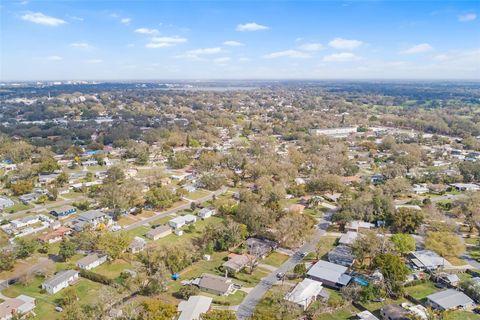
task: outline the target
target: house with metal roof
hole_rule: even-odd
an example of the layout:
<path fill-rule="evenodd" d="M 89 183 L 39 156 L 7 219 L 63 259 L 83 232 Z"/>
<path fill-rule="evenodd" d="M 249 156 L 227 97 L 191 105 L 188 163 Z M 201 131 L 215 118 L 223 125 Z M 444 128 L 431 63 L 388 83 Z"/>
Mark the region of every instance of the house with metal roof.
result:
<path fill-rule="evenodd" d="M 355 260 L 355 256 L 352 252 L 352 248 L 348 246 L 344 245 L 340 245 L 332 249 L 328 254 L 328 260 L 332 263 L 338 264 L 347 267 L 351 266 L 354 262 Z"/>
<path fill-rule="evenodd" d="M 76 263 L 76 264 L 80 269 L 89 270 L 90 270 L 99 266 L 107 261 L 108 256 L 106 255 L 100 255 L 96 253 L 85 256 L 84 258 L 79 259 Z"/>
<path fill-rule="evenodd" d="M 183 301 L 179 303 L 178 308 L 179 315 L 178 320 L 201 320 L 201 315 L 209 311 L 213 298 L 202 296 L 190 296 L 188 301 Z"/>
<path fill-rule="evenodd" d="M 71 285 L 75 283 L 79 278 L 79 272 L 75 270 L 65 270 L 59 272 L 55 275 L 41 284 L 42 289 L 46 290 L 49 294 L 54 294 Z"/>
<path fill-rule="evenodd" d="M 325 286 L 337 289 L 339 289 L 347 285 L 352 280 L 351 276 L 347 275 L 347 267 L 329 262 L 320 260 L 316 263 L 308 270 L 307 275 L 308 278 L 321 282 Z"/>
<path fill-rule="evenodd" d="M 323 289 L 322 283 L 308 278 L 306 278 L 296 285 L 294 289 L 285 296 L 285 300 L 292 302 L 300 306 L 305 310 L 309 307 L 311 303 L 315 301 L 320 294 Z"/>
<path fill-rule="evenodd" d="M 410 253 L 409 257 L 410 265 L 413 269 L 418 270 L 435 270 L 441 267 L 449 267 L 451 266 L 450 262 L 436 253 L 432 251 L 428 250 L 421 250 Z"/>
<path fill-rule="evenodd" d="M 440 310 L 463 309 L 468 309 L 472 308 L 475 304 L 473 300 L 462 292 L 458 291 L 454 289 L 448 289 L 443 291 L 437 292 L 426 297 L 428 305 L 435 309 Z"/>

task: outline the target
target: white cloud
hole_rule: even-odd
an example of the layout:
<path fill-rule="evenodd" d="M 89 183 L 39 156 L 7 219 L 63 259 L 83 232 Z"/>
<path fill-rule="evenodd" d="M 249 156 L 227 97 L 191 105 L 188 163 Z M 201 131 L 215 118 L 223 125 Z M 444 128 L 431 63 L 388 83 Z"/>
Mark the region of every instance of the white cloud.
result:
<path fill-rule="evenodd" d="M 246 57 L 242 57 L 238 59 L 240 60 L 238 61 L 243 62 L 248 62 L 252 60 Z"/>
<path fill-rule="evenodd" d="M 137 28 L 134 32 L 142 34 L 147 34 L 152 35 L 157 34 L 160 32 L 156 29 L 142 28 Z"/>
<path fill-rule="evenodd" d="M 57 18 L 45 15 L 45 14 L 38 12 L 34 13 L 28 13 L 22 16 L 21 19 L 27 21 L 38 24 L 50 26 L 56 26 L 61 25 L 66 23 L 64 20 Z"/>
<path fill-rule="evenodd" d="M 350 39 L 352 40 L 340 38 L 336 38 L 329 42 L 329 46 L 334 48 L 337 49 L 348 50 L 352 50 L 361 46 L 364 42 L 357 40 Z"/>
<path fill-rule="evenodd" d="M 177 37 L 179 36 L 174 36 L 172 37 L 153 37 L 150 42 L 146 44 L 147 49 L 148 48 L 160 48 L 176 46 L 178 44 L 187 42 L 187 38 Z"/>
<path fill-rule="evenodd" d="M 84 18 L 75 16 L 69 16 L 69 18 L 71 18 L 73 20 L 80 21 L 84 21 Z"/>
<path fill-rule="evenodd" d="M 214 62 L 218 64 L 225 64 L 230 61 L 231 61 L 231 58 L 229 57 L 221 57 L 214 60 Z"/>
<path fill-rule="evenodd" d="M 433 50 L 433 48 L 430 44 L 426 43 L 422 43 L 413 46 L 407 49 L 400 52 L 402 54 L 415 54 L 427 52 Z"/>
<path fill-rule="evenodd" d="M 462 15 L 458 16 L 458 20 L 461 22 L 467 22 L 475 20 L 477 17 L 478 16 L 474 13 L 469 13 Z"/>
<path fill-rule="evenodd" d="M 240 42 L 231 40 L 223 42 L 224 45 L 229 46 L 237 47 L 238 46 L 244 46 L 244 44 Z"/>
<path fill-rule="evenodd" d="M 251 23 L 239 24 L 236 29 L 238 31 L 255 31 L 266 30 L 271 29 L 267 26 L 258 24 L 254 22 L 249 22 Z"/>
<path fill-rule="evenodd" d="M 326 62 L 344 62 L 355 61 L 360 59 L 360 57 L 355 55 L 355 54 L 348 52 L 341 52 L 343 53 L 338 53 L 325 56 L 322 60 Z"/>
<path fill-rule="evenodd" d="M 312 57 L 308 54 L 307 53 L 295 50 L 287 50 L 283 51 L 275 52 L 268 54 L 263 57 L 267 59 L 272 59 L 284 57 L 293 58 L 308 58 Z"/>
<path fill-rule="evenodd" d="M 120 21 L 121 23 L 129 25 L 127 24 L 130 24 L 131 20 L 131 19 L 132 18 L 122 18 Z"/>
<path fill-rule="evenodd" d="M 101 63 L 104 61 L 100 59 L 88 59 L 90 60 L 85 60 L 86 63 L 91 64 L 96 64 Z"/>
<path fill-rule="evenodd" d="M 302 50 L 307 51 L 318 51 L 322 49 L 324 49 L 323 48 L 322 44 L 318 43 L 306 43 L 300 46 L 301 51 Z"/>
<path fill-rule="evenodd" d="M 50 56 L 46 57 L 46 60 L 49 61 L 59 61 L 63 60 L 63 57 L 55 55 Z"/>
<path fill-rule="evenodd" d="M 84 42 L 78 42 L 76 43 L 72 43 L 68 46 L 75 48 L 80 48 L 87 49 L 91 47 L 88 43 Z"/>
<path fill-rule="evenodd" d="M 221 52 L 221 48 L 219 47 L 214 47 L 212 48 L 201 48 L 188 51 L 187 50 L 187 54 L 198 55 L 205 55 L 216 54 Z"/>

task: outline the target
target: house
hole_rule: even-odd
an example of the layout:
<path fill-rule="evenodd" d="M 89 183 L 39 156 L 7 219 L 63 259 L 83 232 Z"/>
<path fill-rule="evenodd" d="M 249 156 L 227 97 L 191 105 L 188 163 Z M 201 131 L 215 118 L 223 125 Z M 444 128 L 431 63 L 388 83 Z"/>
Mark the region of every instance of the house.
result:
<path fill-rule="evenodd" d="M 40 222 L 40 218 L 39 215 L 35 215 L 33 216 L 29 216 L 19 219 L 11 220 L 10 223 L 13 227 L 17 229 L 36 224 Z"/>
<path fill-rule="evenodd" d="M 203 274 L 201 278 L 199 279 L 198 284 L 199 289 L 206 292 L 218 295 L 229 295 L 235 291 L 233 284 L 230 279 L 210 274 Z"/>
<path fill-rule="evenodd" d="M 421 250 L 410 253 L 409 258 L 410 265 L 413 269 L 418 270 L 435 270 L 441 267 L 447 267 L 451 266 L 450 262 L 440 256 L 436 253 L 432 251 L 428 250 Z"/>
<path fill-rule="evenodd" d="M 194 185 L 190 184 L 188 185 L 184 185 L 183 188 L 184 189 L 188 192 L 190 193 L 196 191 L 197 189 Z"/>
<path fill-rule="evenodd" d="M 356 315 L 359 320 L 379 320 L 378 318 L 369 311 L 368 310 L 364 310 Z"/>
<path fill-rule="evenodd" d="M 225 270 L 233 274 L 238 272 L 242 270 L 247 267 L 252 267 L 256 260 L 255 256 L 249 255 L 240 255 L 232 253 L 231 252 L 228 256 L 228 261 L 227 261 L 222 265 L 224 269 Z"/>
<path fill-rule="evenodd" d="M 380 314 L 382 319 L 389 320 L 409 320 L 410 318 L 409 313 L 410 312 L 399 305 L 393 304 L 389 304 L 384 306 L 380 309 Z"/>
<path fill-rule="evenodd" d="M 352 252 L 352 248 L 348 246 L 344 245 L 340 245 L 331 250 L 328 254 L 328 258 L 329 262 L 333 263 L 347 267 L 351 266 L 354 262 L 355 261 L 355 257 Z"/>
<path fill-rule="evenodd" d="M 322 283 L 311 279 L 306 278 L 296 285 L 294 289 L 285 296 L 285 300 L 292 302 L 300 306 L 305 310 L 309 307 L 311 303 L 315 301 L 320 294 L 323 289 Z"/>
<path fill-rule="evenodd" d="M 38 181 L 41 185 L 45 185 L 50 184 L 50 183 L 55 181 L 59 174 L 48 174 L 44 175 L 39 175 L 38 177 Z"/>
<path fill-rule="evenodd" d="M 81 231 L 88 225 L 92 226 L 94 229 L 98 224 L 103 223 L 108 226 L 112 223 L 112 219 L 107 214 L 102 212 L 98 210 L 91 210 L 79 214 L 75 219 L 71 221 L 74 230 L 78 232 Z"/>
<path fill-rule="evenodd" d="M 37 193 L 33 192 L 35 193 L 30 193 L 19 196 L 18 198 L 22 203 L 26 205 L 31 202 L 37 201 L 40 195 L 41 194 Z"/>
<path fill-rule="evenodd" d="M 424 184 L 414 184 L 413 187 L 413 191 L 417 194 L 424 194 L 429 192 L 429 188 Z"/>
<path fill-rule="evenodd" d="M 146 242 L 143 238 L 136 236 L 132 241 L 127 249 L 127 251 L 132 253 L 135 254 L 140 252 L 144 250 L 146 246 Z"/>
<path fill-rule="evenodd" d="M 73 214 L 77 211 L 75 207 L 71 206 L 61 206 L 63 207 L 56 208 L 49 212 L 52 215 L 58 218 L 61 217 L 65 217 L 69 215 Z"/>
<path fill-rule="evenodd" d="M 316 263 L 308 270 L 307 275 L 308 278 L 321 282 L 325 286 L 337 289 L 339 289 L 345 286 L 350 282 L 352 278 L 346 274 L 347 267 L 329 262 L 320 260 Z"/>
<path fill-rule="evenodd" d="M 476 184 L 470 183 L 455 183 L 449 185 L 459 191 L 480 191 L 480 186 Z"/>
<path fill-rule="evenodd" d="M 19 314 L 25 316 L 29 314 L 34 310 L 35 306 L 35 298 L 25 295 L 20 295 L 15 298 L 10 298 L 0 303 L 0 320 L 8 320 L 12 319 L 14 314 Z"/>
<path fill-rule="evenodd" d="M 456 286 L 459 284 L 460 280 L 460 279 L 457 274 L 456 274 L 441 273 L 436 275 L 439 281 L 446 284 L 450 286 Z"/>
<path fill-rule="evenodd" d="M 458 291 L 454 289 L 448 289 L 443 291 L 437 292 L 426 297 L 428 305 L 435 309 L 440 310 L 463 309 L 468 309 L 472 308 L 475 304 L 473 300 L 462 292 Z"/>
<path fill-rule="evenodd" d="M 9 208 L 13 206 L 14 206 L 15 203 L 10 199 L 6 197 L 0 197 L 0 210 Z"/>
<path fill-rule="evenodd" d="M 324 198 L 332 202 L 337 202 L 339 198 L 340 198 L 342 194 L 340 193 L 325 193 L 324 195 L 323 193 L 323 198 Z"/>
<path fill-rule="evenodd" d="M 50 294 L 54 294 L 71 285 L 75 283 L 79 278 L 79 272 L 75 270 L 65 270 L 59 272 L 55 275 L 41 284 L 42 289 L 46 290 Z"/>
<path fill-rule="evenodd" d="M 423 306 L 419 304 L 415 305 L 411 303 L 407 302 L 405 302 L 401 304 L 402 307 L 410 312 L 410 314 L 420 320 L 428 320 L 428 309 Z"/>
<path fill-rule="evenodd" d="M 178 229 L 182 227 L 187 224 L 191 224 L 196 222 L 197 218 L 194 216 L 190 214 L 187 214 L 187 215 L 174 218 L 168 222 L 171 227 L 175 229 Z"/>
<path fill-rule="evenodd" d="M 352 231 L 357 232 L 360 230 L 368 230 L 374 227 L 375 225 L 371 223 L 358 220 L 355 220 L 350 222 L 345 225 L 345 231 Z"/>
<path fill-rule="evenodd" d="M 300 177 L 296 177 L 294 181 L 296 185 L 305 185 L 306 183 L 305 179 L 304 179 Z"/>
<path fill-rule="evenodd" d="M 341 236 L 338 242 L 339 244 L 344 245 L 351 245 L 357 239 L 358 235 L 358 233 L 354 231 L 349 231 L 347 232 Z"/>
<path fill-rule="evenodd" d="M 209 311 L 213 298 L 202 296 L 190 296 L 188 301 L 181 301 L 178 306 L 178 311 L 180 314 L 177 320 L 201 320 L 201 315 Z"/>
<path fill-rule="evenodd" d="M 172 233 L 172 228 L 166 225 L 163 225 L 149 231 L 145 234 L 145 237 L 152 240 L 157 240 L 166 236 Z"/>
<path fill-rule="evenodd" d="M 245 242 L 246 245 L 248 249 L 248 253 L 258 258 L 265 258 L 267 255 L 278 247 L 278 245 L 276 242 L 266 239 L 252 238 L 248 238 Z"/>
<path fill-rule="evenodd" d="M 50 244 L 58 242 L 62 240 L 65 235 L 69 235 L 71 233 L 71 229 L 67 227 L 61 226 L 55 230 L 44 235 L 38 237 L 37 240 L 43 243 L 48 243 Z"/>
<path fill-rule="evenodd" d="M 108 257 L 107 255 L 100 255 L 95 253 L 86 256 L 77 261 L 76 265 L 81 269 L 88 270 L 90 270 L 97 267 L 102 264 L 106 262 Z"/>
<path fill-rule="evenodd" d="M 198 213 L 197 215 L 202 219 L 205 219 L 210 217 L 216 213 L 215 209 L 207 208 L 202 208 Z"/>

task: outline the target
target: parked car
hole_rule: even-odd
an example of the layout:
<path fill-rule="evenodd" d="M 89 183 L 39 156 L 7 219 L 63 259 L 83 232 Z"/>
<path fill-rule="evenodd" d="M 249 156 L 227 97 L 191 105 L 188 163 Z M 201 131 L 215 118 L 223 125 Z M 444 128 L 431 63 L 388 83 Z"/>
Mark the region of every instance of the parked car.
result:
<path fill-rule="evenodd" d="M 283 279 L 285 277 L 285 273 L 281 272 L 277 273 L 276 277 L 279 279 Z"/>

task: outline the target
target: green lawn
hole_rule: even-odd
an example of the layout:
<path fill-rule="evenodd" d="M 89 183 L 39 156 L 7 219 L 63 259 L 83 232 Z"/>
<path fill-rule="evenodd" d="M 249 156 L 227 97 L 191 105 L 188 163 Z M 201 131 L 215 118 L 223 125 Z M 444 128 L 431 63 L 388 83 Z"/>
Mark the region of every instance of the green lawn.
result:
<path fill-rule="evenodd" d="M 76 192 L 72 191 L 67 193 L 59 195 L 59 197 L 65 198 L 68 199 L 75 199 L 84 195 L 84 194 L 80 192 Z"/>
<path fill-rule="evenodd" d="M 278 267 L 283 264 L 287 259 L 288 261 L 289 256 L 287 255 L 276 252 L 272 252 L 270 255 L 261 261 L 262 264 L 266 264 Z"/>
<path fill-rule="evenodd" d="M 211 193 L 205 190 L 199 189 L 186 195 L 186 198 L 193 200 L 197 200 L 204 197 L 208 196 Z"/>
<path fill-rule="evenodd" d="M 204 292 L 201 292 L 201 295 L 208 296 L 212 298 L 213 298 L 213 303 L 216 303 L 222 305 L 232 305 L 230 306 L 238 305 L 242 302 L 246 295 L 246 293 L 242 291 L 237 290 L 235 293 L 227 296 L 220 296 Z"/>
<path fill-rule="evenodd" d="M 122 259 L 117 259 L 117 260 L 109 262 L 107 262 L 92 270 L 94 272 L 105 276 L 111 279 L 114 279 L 118 277 L 121 273 L 123 271 L 126 269 L 133 269 L 133 267 L 131 263 Z"/>
<path fill-rule="evenodd" d="M 450 313 L 447 313 L 447 314 L 444 319 L 447 320 L 476 320 L 480 319 L 480 315 L 475 314 L 471 312 L 463 311 L 457 310 L 459 311 L 454 311 Z"/>
<path fill-rule="evenodd" d="M 420 300 L 425 298 L 427 296 L 436 292 L 440 291 L 440 289 L 435 287 L 433 282 L 429 281 L 427 281 L 427 282 L 415 285 L 416 286 L 409 286 L 405 287 L 405 292 L 410 295 L 416 299 Z"/>
<path fill-rule="evenodd" d="M 315 316 L 315 320 L 344 320 L 349 319 L 356 315 L 356 314 L 361 312 L 351 305 L 350 305 L 342 307 L 336 310 L 332 313 L 327 313 L 321 314 L 316 317 Z"/>
<path fill-rule="evenodd" d="M 15 204 L 11 207 L 6 209 L 5 212 L 11 213 L 15 213 L 19 211 L 27 210 L 28 209 L 32 209 L 34 206 L 31 204 L 24 205 L 22 202 L 15 198 L 11 198 L 14 202 Z"/>
<path fill-rule="evenodd" d="M 139 236 L 140 237 L 144 236 L 147 232 L 151 230 L 151 228 L 144 226 L 140 226 L 140 227 L 130 230 L 127 231 L 126 234 L 131 237 Z"/>
<path fill-rule="evenodd" d="M 161 218 L 158 219 L 150 223 L 151 225 L 155 225 L 159 224 L 160 225 L 167 224 L 168 222 L 169 221 L 175 217 L 168 215 L 170 216 L 168 216 Z"/>
<path fill-rule="evenodd" d="M 36 306 L 35 311 L 36 315 L 35 319 L 43 320 L 44 319 L 58 319 L 61 313 L 57 313 L 54 309 L 59 300 L 63 295 L 61 291 L 53 295 L 46 293 L 42 293 L 40 287 L 41 283 L 46 279 L 40 277 L 36 277 L 29 283 L 25 285 L 21 284 L 16 284 L 9 287 L 1 292 L 9 297 L 15 297 L 21 294 L 24 294 L 36 298 Z M 99 290 L 103 285 L 82 278 L 73 286 L 76 290 L 81 304 L 89 304 L 95 301 Z"/>

